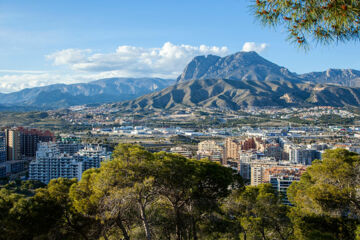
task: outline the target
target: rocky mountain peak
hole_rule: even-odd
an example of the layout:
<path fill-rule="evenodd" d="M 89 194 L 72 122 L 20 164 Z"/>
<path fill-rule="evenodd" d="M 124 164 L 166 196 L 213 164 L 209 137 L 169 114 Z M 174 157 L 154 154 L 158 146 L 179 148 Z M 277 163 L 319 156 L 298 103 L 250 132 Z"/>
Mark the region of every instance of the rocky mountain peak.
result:
<path fill-rule="evenodd" d="M 183 82 L 198 79 L 214 79 L 253 80 L 265 81 L 266 80 L 295 80 L 298 78 L 288 70 L 273 63 L 260 56 L 257 52 L 238 52 L 224 57 L 220 57 L 212 55 L 195 57 L 185 68 L 182 74 L 178 77 L 177 82 Z"/>

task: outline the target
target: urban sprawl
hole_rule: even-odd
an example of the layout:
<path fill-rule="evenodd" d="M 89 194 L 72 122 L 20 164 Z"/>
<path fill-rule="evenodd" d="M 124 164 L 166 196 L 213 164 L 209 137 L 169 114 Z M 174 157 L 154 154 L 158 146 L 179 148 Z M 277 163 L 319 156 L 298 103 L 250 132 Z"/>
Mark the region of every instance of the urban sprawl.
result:
<path fill-rule="evenodd" d="M 111 153 L 117 143 L 126 143 L 139 144 L 151 151 L 164 151 L 182 155 L 188 158 L 199 159 L 208 159 L 233 169 L 238 172 L 247 183 L 256 186 L 263 183 L 271 183 L 274 188 L 283 194 L 283 202 L 287 204 L 286 191 L 293 181 L 298 181 L 307 168 L 315 159 L 320 159 L 323 152 L 327 149 L 344 148 L 354 152 L 360 153 L 360 130 L 355 124 L 349 125 L 306 125 L 286 123 L 281 126 L 265 126 L 252 126 L 252 124 L 238 124 L 237 126 L 216 128 L 211 125 L 192 128 L 180 125 L 165 126 L 164 121 L 159 121 L 155 124 L 146 124 L 157 118 L 164 117 L 163 113 L 153 114 L 151 118 L 135 121 L 132 115 L 103 118 L 104 113 L 99 113 L 99 109 L 87 109 L 83 107 L 75 107 L 66 115 L 57 115 L 73 124 L 92 126 L 88 129 L 67 131 L 40 129 L 16 126 L 3 127 L 0 133 L 0 178 L 37 180 L 46 184 L 52 179 L 61 177 L 81 179 L 82 173 L 87 169 L 100 167 L 101 162 L 111 160 Z M 324 115 L 335 114 L 343 119 L 356 118 L 357 114 L 346 110 L 325 107 L 298 110 L 288 109 L 275 110 L 273 109 L 251 110 L 245 113 L 252 116 L 265 115 L 273 119 L 278 119 L 282 120 L 297 117 L 301 119 L 315 119 Z M 173 119 L 180 121 L 188 121 L 195 115 L 189 111 L 182 111 L 166 116 L 167 124 Z M 232 112 L 224 115 L 220 121 L 225 122 L 231 119 L 244 117 Z M 50 111 L 49 116 L 53 118 L 56 114 Z"/>

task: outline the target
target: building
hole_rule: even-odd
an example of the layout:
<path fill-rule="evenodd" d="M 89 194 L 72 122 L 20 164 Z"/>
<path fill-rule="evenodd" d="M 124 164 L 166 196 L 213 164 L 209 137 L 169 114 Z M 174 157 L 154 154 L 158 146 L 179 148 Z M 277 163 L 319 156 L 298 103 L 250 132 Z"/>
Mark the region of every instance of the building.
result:
<path fill-rule="evenodd" d="M 7 156 L 6 139 L 5 132 L 0 132 L 0 163 L 4 162 L 7 160 Z"/>
<path fill-rule="evenodd" d="M 250 181 L 252 186 L 256 186 L 258 185 L 266 182 L 265 175 L 266 168 L 267 169 L 271 167 L 276 166 L 279 164 L 277 162 L 268 160 L 269 161 L 263 161 L 265 160 L 261 161 L 257 161 L 250 164 Z"/>
<path fill-rule="evenodd" d="M 29 170 L 29 180 L 37 180 L 47 184 L 51 179 L 55 179 L 60 177 L 67 178 L 76 178 L 80 179 L 82 171 L 82 166 L 81 162 L 77 162 L 73 157 L 69 155 L 61 154 L 55 143 L 40 143 L 38 150 L 36 154 L 36 159 L 30 163 Z"/>
<path fill-rule="evenodd" d="M 299 181 L 300 179 L 299 177 L 291 176 L 271 176 L 270 179 L 270 183 L 271 183 L 273 188 L 280 194 L 281 194 L 282 199 L 282 203 L 287 205 L 291 205 L 291 204 L 288 199 L 287 194 L 287 190 L 290 185 L 295 181 Z"/>
<path fill-rule="evenodd" d="M 174 153 L 179 154 L 187 158 L 192 158 L 192 154 L 193 155 L 191 151 L 188 149 L 184 147 L 178 146 L 176 147 L 172 147 L 170 150 L 171 153 Z"/>
<path fill-rule="evenodd" d="M 61 154 L 62 153 L 72 155 L 73 155 L 78 152 L 85 147 L 83 144 L 75 142 L 71 142 L 69 143 L 61 141 L 56 143 L 58 148 Z"/>
<path fill-rule="evenodd" d="M 111 153 L 106 151 L 106 148 L 100 147 L 99 145 L 95 146 L 90 145 L 86 145 L 83 149 L 79 150 L 73 157 L 77 161 L 82 163 L 82 171 L 85 171 L 91 168 L 99 168 L 101 164 L 101 162 L 110 160 L 111 154 Z"/>
<path fill-rule="evenodd" d="M 39 142 L 50 142 L 55 140 L 54 134 L 52 132 L 48 131 L 41 131 L 37 129 L 27 129 L 22 127 L 18 127 L 17 129 L 20 133 L 20 141 L 21 155 L 25 157 L 35 157 L 36 155 L 37 147 Z"/>
<path fill-rule="evenodd" d="M 282 149 L 278 143 L 272 143 L 270 144 L 266 144 L 265 147 L 264 154 L 268 157 L 272 157 L 276 159 L 278 161 L 282 159 Z"/>
<path fill-rule="evenodd" d="M 289 161 L 294 164 L 300 164 L 307 165 L 311 165 L 313 160 L 317 159 L 321 159 L 321 153 L 318 151 L 313 149 L 293 148 L 289 150 Z"/>
<path fill-rule="evenodd" d="M 29 180 L 38 180 L 47 184 L 52 179 L 61 178 L 74 178 L 81 179 L 82 173 L 87 169 L 100 167 L 100 162 L 110 159 L 110 153 L 106 151 L 106 149 L 99 146 L 94 147 L 92 146 L 87 146 L 73 155 L 61 153 L 56 143 L 50 142 L 40 143 L 36 155 L 36 159 L 31 162 L 29 168 Z"/>
<path fill-rule="evenodd" d="M 54 141 L 54 135 L 49 131 L 42 131 L 35 129 L 28 129 L 21 127 L 16 127 L 18 128 L 5 129 L 6 142 L 7 148 L 7 160 L 10 161 L 20 160 L 24 158 L 32 158 L 36 156 L 37 146 L 39 142 L 45 142 Z"/>
<path fill-rule="evenodd" d="M 241 147 L 240 142 L 237 140 L 233 138 L 227 138 L 225 141 L 225 159 L 231 159 L 238 160 L 239 158 L 239 154 Z"/>
<path fill-rule="evenodd" d="M 21 173 L 25 173 L 26 170 L 27 172 L 28 162 L 29 161 L 23 160 L 15 160 L 13 161 L 7 161 L 0 163 L 0 178 L 7 177 L 11 177 L 16 175 L 13 174 Z"/>
<path fill-rule="evenodd" d="M 271 183 L 273 187 L 277 192 L 281 194 L 282 198 L 282 202 L 285 204 L 290 205 L 290 202 L 288 201 L 287 194 L 287 190 L 290 185 L 295 181 L 299 181 L 301 176 L 306 170 L 307 166 L 301 165 L 295 165 L 289 164 L 291 165 L 278 166 L 272 167 L 265 170 L 265 172 L 264 176 L 265 182 L 267 182 Z"/>
<path fill-rule="evenodd" d="M 217 162 L 221 164 L 223 164 L 223 157 L 224 151 L 223 147 L 216 143 L 216 141 L 212 140 L 205 140 L 207 141 L 203 141 L 198 144 L 197 158 L 200 159 L 207 158 L 212 161 Z"/>
<path fill-rule="evenodd" d="M 21 132 L 16 129 L 5 129 L 5 133 L 7 149 L 7 161 L 13 161 L 22 159 L 21 154 Z"/>

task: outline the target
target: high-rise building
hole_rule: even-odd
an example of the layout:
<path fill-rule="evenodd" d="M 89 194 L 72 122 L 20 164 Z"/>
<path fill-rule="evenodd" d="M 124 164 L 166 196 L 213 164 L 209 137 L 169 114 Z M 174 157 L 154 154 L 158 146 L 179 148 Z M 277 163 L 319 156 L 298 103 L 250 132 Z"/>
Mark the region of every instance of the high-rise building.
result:
<path fill-rule="evenodd" d="M 37 146 L 39 142 L 50 142 L 55 140 L 53 133 L 49 131 L 42 131 L 35 129 L 28 129 L 20 127 L 19 126 L 18 130 L 22 134 L 20 135 L 21 145 L 21 155 L 27 157 L 34 157 L 36 156 Z"/>
<path fill-rule="evenodd" d="M 80 150 L 73 156 L 75 160 L 82 163 L 82 171 L 89 170 L 87 169 L 94 168 L 99 168 L 101 163 L 101 162 L 105 161 L 110 160 L 111 155 L 109 151 L 108 153 L 105 148 L 98 145 L 97 146 L 87 145 L 82 149 Z"/>
<path fill-rule="evenodd" d="M 251 184 L 252 186 L 256 186 L 258 185 L 266 182 L 265 175 L 265 170 L 269 168 L 277 165 L 279 163 L 272 161 L 269 160 L 271 159 L 267 160 L 258 161 L 250 163 L 250 176 Z"/>
<path fill-rule="evenodd" d="M 85 147 L 84 145 L 80 143 L 72 142 L 68 143 L 64 142 L 61 141 L 56 143 L 58 148 L 59 148 L 60 153 L 69 154 L 69 155 L 73 155 L 78 152 Z"/>
<path fill-rule="evenodd" d="M 7 156 L 6 139 L 5 132 L 0 132 L 0 163 L 4 162 L 7 160 Z"/>
<path fill-rule="evenodd" d="M 29 179 L 34 180 L 38 180 L 42 182 L 47 184 L 51 179 L 60 178 L 58 177 L 67 178 L 74 178 L 81 179 L 82 173 L 86 170 L 92 168 L 96 168 L 100 167 L 100 162 L 110 159 L 110 153 L 105 150 L 107 149 L 97 146 L 95 147 L 91 146 L 87 146 L 72 156 L 72 155 L 61 153 L 56 143 L 50 142 L 46 142 L 44 143 L 40 143 L 38 150 L 36 154 L 36 160 L 31 161 L 29 168 Z"/>
<path fill-rule="evenodd" d="M 238 160 L 239 158 L 239 152 L 241 148 L 241 146 L 240 142 L 235 139 L 231 138 L 227 138 L 225 142 L 225 159 L 231 159 Z"/>
<path fill-rule="evenodd" d="M 312 149 L 292 148 L 294 149 L 290 149 L 289 154 L 289 161 L 294 164 L 300 164 L 307 165 L 311 165 L 313 160 L 317 159 L 321 159 L 321 154 L 319 151 Z"/>
<path fill-rule="evenodd" d="M 10 161 L 20 160 L 22 159 L 21 152 L 21 132 L 16 129 L 5 129 L 6 142 L 7 148 L 7 160 Z"/>
<path fill-rule="evenodd" d="M 59 149 L 57 148 L 55 143 L 40 143 L 39 148 L 36 154 L 36 160 L 32 161 L 29 166 L 29 180 L 37 180 L 47 184 L 51 179 L 55 179 L 60 177 L 67 178 L 76 178 L 80 179 L 82 171 L 82 163 L 75 160 L 72 156 L 68 155 L 60 154 Z"/>

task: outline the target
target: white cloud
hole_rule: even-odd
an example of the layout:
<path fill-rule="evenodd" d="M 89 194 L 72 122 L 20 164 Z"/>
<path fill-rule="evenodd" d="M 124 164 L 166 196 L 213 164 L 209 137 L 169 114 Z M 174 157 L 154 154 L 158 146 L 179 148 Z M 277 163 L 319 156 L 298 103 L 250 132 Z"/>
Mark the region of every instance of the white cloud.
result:
<path fill-rule="evenodd" d="M 200 45 L 201 46 L 181 45 L 175 45 L 167 41 L 161 48 L 147 48 L 123 45 L 118 47 L 115 52 L 109 53 L 94 53 L 88 49 L 67 49 L 56 52 L 47 56 L 48 59 L 53 60 L 54 65 L 66 65 L 74 70 L 86 72 L 96 72 L 121 71 L 129 75 L 143 75 L 141 76 L 165 75 L 169 77 L 175 77 L 180 74 L 187 63 L 194 57 L 198 55 L 204 55 L 213 54 L 223 56 L 228 53 L 228 48 L 224 47 Z"/>
<path fill-rule="evenodd" d="M 91 51 L 90 49 L 83 49 L 85 50 L 79 49 L 65 49 L 46 56 L 49 59 L 54 61 L 54 65 L 58 65 L 71 64 L 81 61 L 83 61 L 86 59 L 86 55 L 92 52 Z"/>
<path fill-rule="evenodd" d="M 27 88 L 39 87 L 53 84 L 58 83 L 70 84 L 87 82 L 91 81 L 105 78 L 120 77 L 143 77 L 143 74 L 130 74 L 126 71 L 110 71 L 95 73 L 69 73 L 65 74 L 61 73 L 51 72 L 36 74 L 12 74 L 0 75 L 0 93 L 7 93 L 21 90 Z M 168 78 L 168 75 L 160 74 L 152 74 L 151 77 Z"/>
<path fill-rule="evenodd" d="M 254 42 L 246 42 L 243 46 L 242 51 L 248 52 L 253 51 L 258 52 L 258 53 L 262 52 L 267 48 L 268 48 L 269 45 L 265 43 L 258 44 Z"/>
<path fill-rule="evenodd" d="M 62 76 L 62 75 L 46 73 L 35 74 L 31 74 L 25 73 L 27 74 L 8 74 L 0 76 L 0 92 L 3 93 L 11 92 L 20 90 L 25 88 L 29 88 L 49 85 L 54 83 L 58 83 L 62 82 L 66 83 L 70 83 L 72 82 Z"/>
<path fill-rule="evenodd" d="M 212 54 L 222 56 L 228 55 L 228 47 L 224 47 L 200 45 L 201 46 L 181 45 L 177 45 L 167 42 L 162 47 L 156 48 L 147 48 L 123 45 L 118 47 L 114 52 L 106 53 L 102 53 L 89 49 L 66 49 L 55 52 L 45 57 L 52 62 L 54 66 L 68 66 L 72 71 L 66 71 L 62 68 L 56 69 L 50 72 L 42 71 L 6 70 L 0 70 L 0 93 L 17 91 L 22 89 L 48 85 L 56 83 L 63 83 L 67 84 L 83 82 L 87 82 L 103 78 L 118 77 L 146 77 L 175 78 L 181 73 L 188 62 L 196 56 Z"/>

